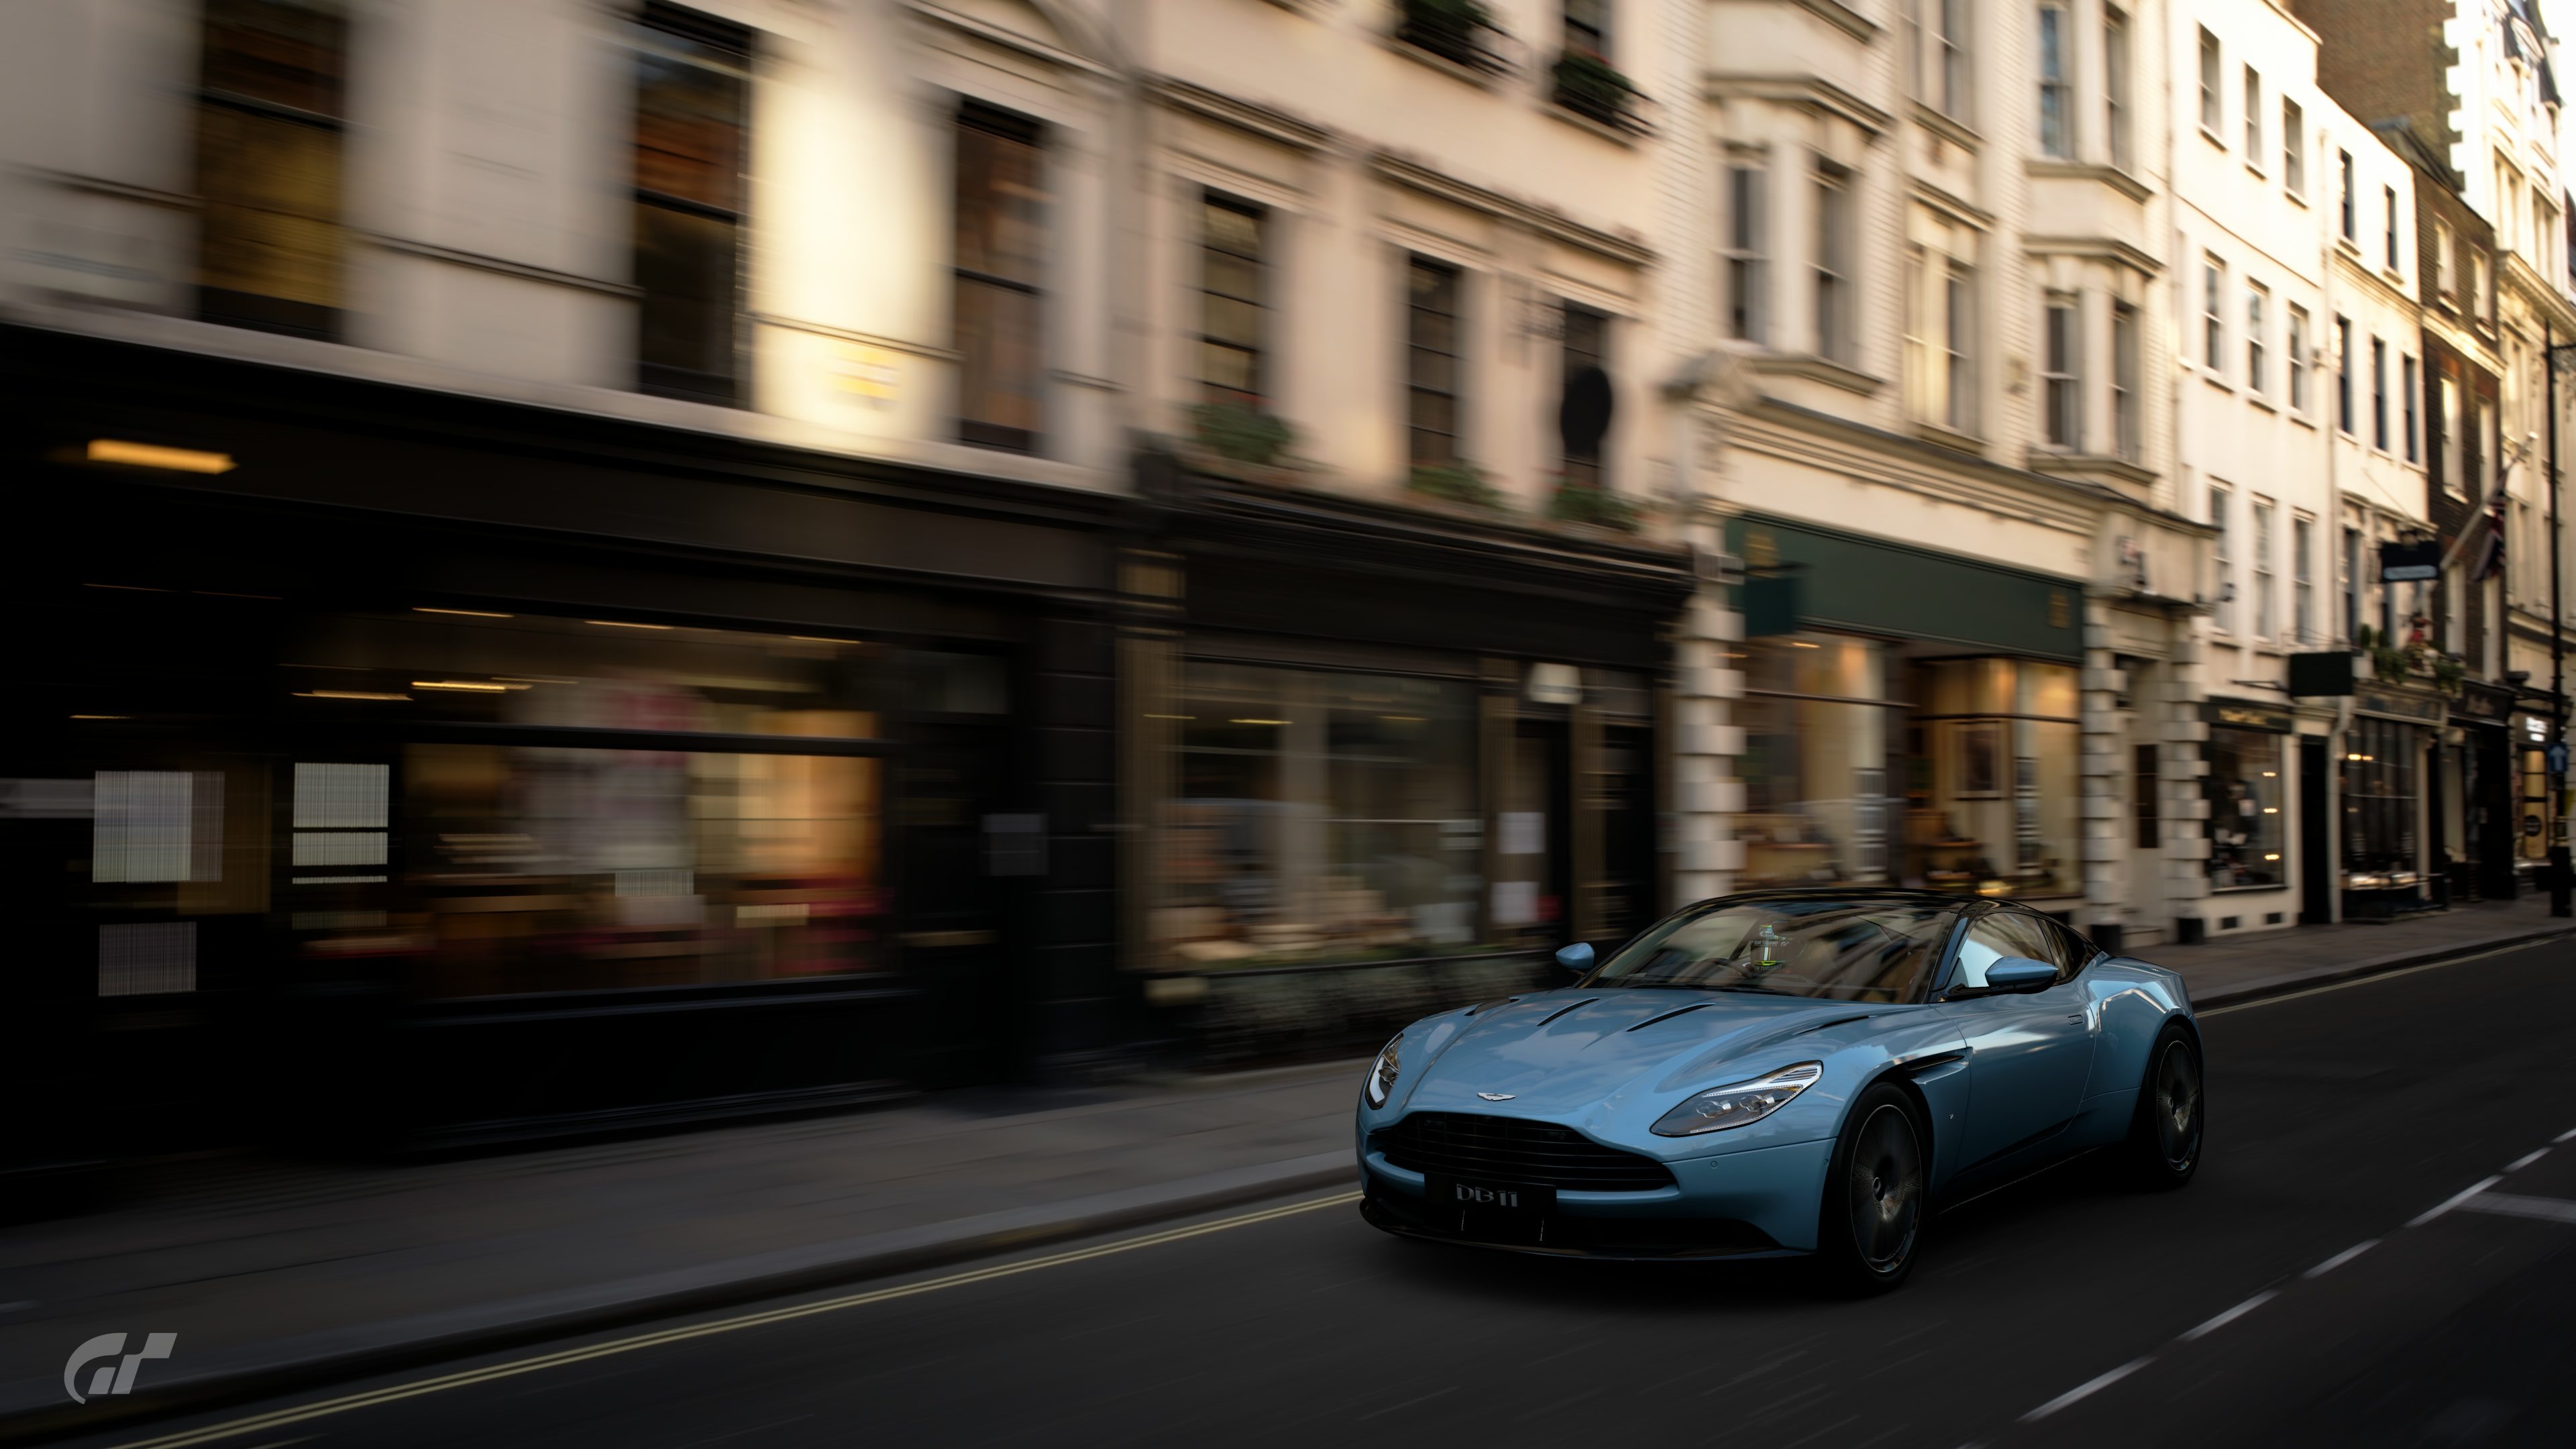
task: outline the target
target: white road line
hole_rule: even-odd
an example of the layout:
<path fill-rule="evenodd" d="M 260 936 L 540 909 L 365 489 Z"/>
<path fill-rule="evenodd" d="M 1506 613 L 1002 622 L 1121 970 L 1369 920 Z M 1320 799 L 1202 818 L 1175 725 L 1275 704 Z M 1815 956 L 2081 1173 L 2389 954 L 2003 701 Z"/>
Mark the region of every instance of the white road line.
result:
<path fill-rule="evenodd" d="M 2534 1150 L 2515 1160 L 2504 1169 L 2508 1174 L 2529 1166 L 2547 1154 L 2550 1149 L 2545 1146 Z"/>
<path fill-rule="evenodd" d="M 2195 1017 L 2207 1017 L 2266 1006 L 2340 990 L 2382 982 L 2427 971 L 2483 960 L 2547 943 L 2545 939 L 2500 947 L 2470 955 L 2446 959 L 2391 971 L 2376 973 L 2312 988 L 2196 1011 Z M 2576 1129 L 2567 1135 L 2576 1137 Z"/>
<path fill-rule="evenodd" d="M 2576 1139 L 2576 1128 L 2572 1128 L 2557 1135 L 2553 1140 L 2553 1144 L 2563 1144 L 2568 1142 L 2572 1139 Z"/>
<path fill-rule="evenodd" d="M 2444 1215 L 2498 1184 L 2502 1179 L 2500 1175 L 2491 1175 L 2474 1184 L 2415 1217 L 2405 1225 L 2409 1228 L 2422 1226 Z"/>
<path fill-rule="evenodd" d="M 2142 1356 L 2096 1377 L 2023 1415 L 2021 1422 L 2027 1423 L 2041 1420 L 2117 1382 L 2144 1367 L 2151 1361 L 2151 1356 Z"/>
<path fill-rule="evenodd" d="M 2305 1279 L 2315 1279 L 2353 1260 L 2376 1245 L 2381 1240 L 2374 1238 L 2359 1243 L 2340 1252 L 2310 1268 L 2301 1276 Z"/>
<path fill-rule="evenodd" d="M 2460 1205 L 2464 1210 L 2576 1224 L 2576 1201 L 2544 1197 L 2490 1193 Z"/>
<path fill-rule="evenodd" d="M 2211 1318 L 2180 1336 L 2178 1342 L 2193 1342 L 2221 1328 L 2261 1306 L 2276 1296 L 2278 1290 L 2267 1289 Z"/>

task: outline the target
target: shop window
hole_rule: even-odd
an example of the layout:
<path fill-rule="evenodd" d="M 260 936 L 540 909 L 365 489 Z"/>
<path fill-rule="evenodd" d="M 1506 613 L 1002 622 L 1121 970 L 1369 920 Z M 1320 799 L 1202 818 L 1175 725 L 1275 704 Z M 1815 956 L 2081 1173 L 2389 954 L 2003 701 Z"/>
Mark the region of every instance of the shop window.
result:
<path fill-rule="evenodd" d="M 2422 747 L 2415 726 L 2366 716 L 2357 718 L 2346 732 L 2346 755 L 2340 772 L 2343 819 L 2343 864 L 2346 888 L 2368 889 L 2417 883 L 2418 788 L 2416 763 Z"/>
<path fill-rule="evenodd" d="M 323 0 L 211 0 L 204 6 L 197 125 L 196 184 L 199 197 L 197 311 L 204 320 L 310 337 L 336 340 L 342 329 L 345 250 L 343 179 L 348 22 L 341 5 Z"/>
<path fill-rule="evenodd" d="M 1487 943 L 1480 908 L 1489 905 L 1497 942 L 1560 938 L 1567 908 L 1547 872 L 1519 869 L 1523 861 L 1547 858 L 1558 826 L 1542 797 L 1533 810 L 1498 801 L 1497 865 L 1511 877 L 1485 896 L 1476 689 L 1467 681 L 1202 662 L 1187 664 L 1177 715 L 1179 776 L 1156 833 L 1157 883 L 1148 929 L 1155 954 L 1175 965 L 1211 970 L 1306 962 L 1360 962 L 1471 954 Z"/>
<path fill-rule="evenodd" d="M 298 760 L 291 773 L 285 870 L 305 951 L 398 957 L 423 997 L 454 997 L 833 976 L 877 965 L 884 917 L 883 777 L 877 710 L 893 675 L 885 648 L 866 642 L 594 620 L 418 610 L 408 615 L 332 615 L 305 620 L 289 640 L 290 706 L 298 728 L 378 741 L 378 760 Z M 974 655 L 929 655 L 916 707 L 975 714 L 1001 706 L 1003 679 Z"/>
<path fill-rule="evenodd" d="M 634 145 L 634 281 L 639 290 L 639 386 L 648 393 L 726 404 L 742 403 L 740 301 L 750 101 L 748 30 L 674 6 L 651 4 L 634 27 L 636 103 Z"/>
<path fill-rule="evenodd" d="M 1043 284 L 1048 243 L 1048 206 L 1040 128 L 1035 121 L 968 101 L 960 107 L 955 125 L 954 337 L 959 353 L 959 436 L 970 445 L 1036 452 L 1042 429 L 1045 361 Z"/>
<path fill-rule="evenodd" d="M 1884 647 L 1874 641 L 1810 633 L 1791 639 L 1751 640 L 1746 646 L 1746 690 L 1735 717 L 1746 728 L 1746 754 L 1738 764 L 1748 793 L 1737 833 L 1746 848 L 1745 885 L 1779 885 L 1816 882 L 1882 883 L 1889 879 L 1888 790 L 1889 708 L 1884 689 Z"/>
<path fill-rule="evenodd" d="M 2080 730 L 2076 670 L 2073 666 L 2004 658 L 1929 660 L 1915 666 L 1910 686 L 1914 699 L 1905 828 L 1904 876 L 1907 883 L 1993 895 L 2044 896 L 2068 894 L 2081 888 L 2078 785 Z"/>
<path fill-rule="evenodd" d="M 224 774 L 211 771 L 113 770 L 96 772 L 93 782 L 91 880 L 100 884 L 211 882 L 221 878 L 222 830 Z"/>
<path fill-rule="evenodd" d="M 2203 788 L 2208 805 L 2209 877 L 2213 889 L 2278 886 L 2286 879 L 2282 780 L 2284 735 L 2212 726 L 2203 752 L 2209 766 Z"/>

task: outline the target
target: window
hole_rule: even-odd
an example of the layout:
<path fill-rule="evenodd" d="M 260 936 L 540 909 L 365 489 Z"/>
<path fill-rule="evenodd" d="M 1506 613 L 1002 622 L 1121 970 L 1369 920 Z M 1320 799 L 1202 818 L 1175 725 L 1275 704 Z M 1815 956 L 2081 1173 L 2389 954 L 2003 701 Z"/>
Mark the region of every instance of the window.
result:
<path fill-rule="evenodd" d="M 2454 366 L 2445 362 L 2439 382 L 2439 396 L 2434 425 L 2438 432 L 2443 488 L 2455 494 L 2466 495 L 2464 427 L 2460 409 L 2458 383 Z"/>
<path fill-rule="evenodd" d="M 2394 186 L 2383 187 L 2384 217 L 2384 266 L 2395 272 L 2400 269 L 2400 240 L 2398 198 Z"/>
<path fill-rule="evenodd" d="M 1408 266 L 1408 412 L 1410 461 L 1417 465 L 1447 466 L 1462 461 L 1458 446 L 1461 381 L 1459 322 L 1460 272 L 1452 266 L 1415 255 Z"/>
<path fill-rule="evenodd" d="M 2343 529 L 2343 550 L 2340 562 L 2343 590 L 2342 640 L 2348 643 L 2356 639 L 2362 620 L 2362 598 L 2365 578 L 2362 531 L 2357 527 L 2347 526 Z"/>
<path fill-rule="evenodd" d="M 1262 410 L 1266 385 L 1264 350 L 1267 333 L 1266 293 L 1268 218 L 1263 208 L 1210 192 L 1203 194 L 1201 206 L 1201 332 L 1199 369 L 1203 400 Z"/>
<path fill-rule="evenodd" d="M 1744 692 L 1730 718 L 1746 730 L 1747 748 L 1741 762 L 1745 793 L 1737 834 L 1750 849 L 1741 880 L 1746 884 L 1790 884 L 1815 877 L 1819 864 L 1799 842 L 1829 837 L 1845 847 L 1826 868 L 1837 879 L 1862 882 L 1890 881 L 1891 819 L 1896 812 L 1887 770 L 1891 737 L 1901 741 L 1903 718 L 1887 704 L 1888 647 L 1878 642 L 1824 631 L 1746 641 L 1743 647 Z"/>
<path fill-rule="evenodd" d="M 2046 439 L 2050 446 L 2072 450 L 2080 449 L 2082 442 L 2081 387 L 2081 337 L 2079 299 L 2063 294 L 2050 296 L 2045 306 L 2044 363 L 2043 375 Z"/>
<path fill-rule="evenodd" d="M 2150 743 L 2133 746 L 2133 775 L 2134 845 L 2140 850 L 2152 850 L 2161 848 L 2159 746 Z"/>
<path fill-rule="evenodd" d="M 2071 74 L 2069 15 L 2062 6 L 2050 4 L 2041 6 L 2037 12 L 2038 32 L 2039 130 L 2041 154 L 2052 158 L 2073 159 L 2076 153 Z"/>
<path fill-rule="evenodd" d="M 2401 404 L 2403 419 L 2404 457 L 2409 464 L 2418 461 L 2418 384 L 2416 359 L 2410 356 L 2401 360 Z"/>
<path fill-rule="evenodd" d="M 2288 310 L 2287 362 L 2289 403 L 2294 411 L 2305 415 L 2312 410 L 2310 363 L 2313 346 L 2310 317 L 2305 308 L 2292 303 Z"/>
<path fill-rule="evenodd" d="M 1850 257 L 1853 234 L 1851 214 L 1852 175 L 1844 168 L 1819 160 L 1816 173 L 1815 284 L 1815 327 L 1817 355 L 1847 365 L 1855 350 L 1853 280 Z"/>
<path fill-rule="evenodd" d="M 2356 716 L 2346 733 L 2339 794 L 2344 817 L 2342 860 L 2348 886 L 2373 886 L 2417 881 L 2418 852 L 2416 825 L 2421 805 L 2416 777 L 2416 761 L 2422 752 L 2421 733 L 2417 727 L 2382 718 Z"/>
<path fill-rule="evenodd" d="M 2231 496 L 2226 487 L 2213 485 L 2208 492 L 2209 521 L 2213 529 L 2212 549 L 2214 598 L 2213 625 L 2221 634 L 2234 632 L 2233 565 L 2230 548 L 2229 519 Z"/>
<path fill-rule="evenodd" d="M 2335 351 L 2337 391 L 2337 426 L 2346 434 L 2354 434 L 2356 427 L 2355 404 L 2352 373 L 2353 351 L 2352 325 L 2349 318 L 2339 315 L 2335 319 Z"/>
<path fill-rule="evenodd" d="M 2204 365 L 2214 373 L 2223 374 L 2225 360 L 2223 311 L 2224 265 L 2214 258 L 2204 258 Z"/>
<path fill-rule="evenodd" d="M 2372 406 L 2372 447 L 2382 450 L 2389 448 L 2389 414 L 2387 388 L 2386 345 L 2382 339 L 2373 336 L 2370 345 Z"/>
<path fill-rule="evenodd" d="M 1731 337 L 1758 344 L 1767 343 L 1767 172 L 1759 166 L 1737 163 L 1727 169 L 1728 213 L 1724 262 L 1728 332 Z"/>
<path fill-rule="evenodd" d="M 955 120 L 955 345 L 960 353 L 960 437 L 968 444 L 1035 452 L 1042 427 L 1044 370 L 1042 278 L 1048 249 L 1047 198 L 1038 126 L 1024 118 L 967 101 Z"/>
<path fill-rule="evenodd" d="M 2200 127 L 2215 141 L 2220 137 L 2223 116 L 2221 54 L 2219 40 L 2204 27 L 2199 32 Z"/>
<path fill-rule="evenodd" d="M 1986 985 L 1986 971 L 1999 960 L 2014 958 L 2036 960 L 2059 967 L 2061 981 L 2069 973 L 2043 919 L 2010 910 L 1996 910 L 1976 920 L 1961 941 L 1955 971 L 1942 990 L 1981 989 Z"/>
<path fill-rule="evenodd" d="M 202 320 L 331 340 L 340 336 L 343 307 L 343 164 L 348 23 L 340 5 L 329 0 L 208 0 L 203 9 L 195 165 L 199 209 L 195 308 Z"/>
<path fill-rule="evenodd" d="M 2104 33 L 2105 65 L 2104 83 L 2106 122 L 2111 164 L 2124 171 L 2132 166 L 2133 140 L 2133 112 L 2129 21 L 2124 13 L 2110 9 L 2106 14 Z"/>
<path fill-rule="evenodd" d="M 2258 395 L 2267 391 L 2267 355 L 2266 351 L 2268 290 L 2259 285 L 2249 284 L 2246 296 L 2246 325 L 2247 385 L 2250 391 Z"/>
<path fill-rule="evenodd" d="M 2276 636 L 2276 623 L 2273 556 L 2275 506 L 2270 500 L 2256 499 L 2252 505 L 2252 572 L 2254 595 L 2253 633 L 2256 638 L 2268 640 Z"/>
<path fill-rule="evenodd" d="M 688 11 L 650 4 L 634 30 L 636 75 L 633 277 L 640 292 L 638 330 L 639 387 L 645 392 L 734 405 L 745 403 L 740 320 L 750 93 L 748 30 Z"/>
<path fill-rule="evenodd" d="M 1598 369 L 1606 374 L 1609 319 L 1604 313 L 1570 302 L 1562 304 L 1561 378 L 1569 386 L 1578 374 L 1588 369 Z M 1579 452 L 1569 450 L 1562 459 L 1566 483 L 1597 489 L 1605 485 L 1602 449 L 1606 438 Z"/>
<path fill-rule="evenodd" d="M 2259 73 L 2250 65 L 2243 69 L 2243 99 L 2246 163 L 2259 169 L 2266 153 L 2261 96 L 2262 83 Z"/>
<path fill-rule="evenodd" d="M 2457 307 L 2456 281 L 2452 232 L 2446 223 L 2437 218 L 2434 223 L 2434 285 L 2439 300 Z"/>
<path fill-rule="evenodd" d="M 2277 886 L 2285 880 L 2281 774 L 2284 758 L 2283 735 L 2212 725 L 2202 751 L 2209 768 L 2204 780 L 2204 798 L 2208 801 L 2207 830 L 2210 847 L 2207 864 L 2212 889 Z"/>
<path fill-rule="evenodd" d="M 2493 313 L 2491 292 L 2488 285 L 2487 258 L 2482 251 L 2471 248 L 2468 252 L 2469 302 L 2479 317 L 2491 321 Z"/>
<path fill-rule="evenodd" d="M 2114 371 L 2112 395 L 2116 446 L 2120 457 L 2133 463 L 2142 460 L 2142 440 L 2139 411 L 2139 387 L 2142 359 L 2137 309 L 2126 303 L 2114 303 L 2112 314 Z"/>
<path fill-rule="evenodd" d="M 2480 453 L 2475 467 L 2481 483 L 2476 497 L 2482 502 L 2491 496 L 2496 486 L 2500 460 L 2500 442 L 2495 405 L 2491 400 L 2481 397 L 2474 404 L 2475 429 L 2471 444 Z"/>
<path fill-rule="evenodd" d="M 1610 54 L 1607 33 L 1610 5 L 1609 0 L 1565 0 L 1562 7 L 1564 48 L 1570 53 L 1583 54 L 1606 58 Z"/>
<path fill-rule="evenodd" d="M 2297 101 L 2284 98 L 2282 105 L 2282 159 L 2284 187 L 2292 196 L 2302 195 L 2305 190 L 2305 146 L 2303 109 Z"/>
<path fill-rule="evenodd" d="M 1966 119 L 1968 102 L 1969 0 L 1909 0 L 1913 37 L 1913 66 L 1916 95 L 1933 109 L 1956 119 Z"/>
<path fill-rule="evenodd" d="M 2315 642 L 2314 585 L 2313 559 L 2315 528 L 2314 519 L 2300 516 L 2294 518 L 2292 544 L 2294 642 L 2303 646 Z"/>
<path fill-rule="evenodd" d="M 1966 263 L 1939 250 L 1918 244 L 1911 249 L 1908 273 L 1907 388 L 1913 416 L 1965 435 L 1975 430 L 1974 330 L 1976 319 L 1974 272 Z"/>

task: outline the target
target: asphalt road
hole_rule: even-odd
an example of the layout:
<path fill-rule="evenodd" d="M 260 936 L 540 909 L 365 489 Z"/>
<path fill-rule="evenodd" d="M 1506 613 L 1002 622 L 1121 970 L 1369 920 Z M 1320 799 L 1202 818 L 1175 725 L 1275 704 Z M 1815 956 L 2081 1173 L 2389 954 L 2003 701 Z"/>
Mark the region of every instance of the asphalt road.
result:
<path fill-rule="evenodd" d="M 2178 1194 L 2134 1195 L 2079 1164 L 1945 1214 L 1907 1288 L 1872 1302 L 1819 1300 L 1782 1264 L 1615 1265 L 1540 1259 L 1397 1241 L 1364 1226 L 1347 1200 L 1281 1208 L 664 1326 L 532 1349 L 132 1430 L 95 1444 L 617 1446 L 1377 1443 L 1472 1445 L 1650 1442 L 1799 1446 L 2077 1444 L 2563 1445 L 2576 1440 L 2576 1092 L 2576 945 L 2564 941 L 2215 1013 L 2206 1020 L 2211 1141 L 2199 1180 Z"/>

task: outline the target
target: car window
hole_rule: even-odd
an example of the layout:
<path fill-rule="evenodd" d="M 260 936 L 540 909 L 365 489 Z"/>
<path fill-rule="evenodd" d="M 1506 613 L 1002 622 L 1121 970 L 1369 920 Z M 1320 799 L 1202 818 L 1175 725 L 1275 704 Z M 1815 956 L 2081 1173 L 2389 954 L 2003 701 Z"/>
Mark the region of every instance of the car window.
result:
<path fill-rule="evenodd" d="M 1920 1000 L 1954 916 L 1952 907 L 1880 899 L 1831 897 L 1813 900 L 1775 900 L 1693 908 L 1659 923 L 1607 960 L 1586 982 L 1591 987 L 1649 987 L 1747 991 L 1865 1002 L 1898 1002 Z"/>
<path fill-rule="evenodd" d="M 1964 935 L 1958 954 L 1958 971 L 1951 987 L 1984 988 L 1987 970 L 2000 958 L 2019 957 L 2042 961 L 2058 967 L 2062 978 L 2067 974 L 2062 949 L 2043 919 L 2008 909 L 1992 910 L 1975 921 Z"/>
<path fill-rule="evenodd" d="M 2065 954 L 2061 968 L 2061 979 L 2070 979 L 2102 952 L 2092 941 L 2070 926 L 2051 920 L 2052 933 L 2060 943 Z"/>

